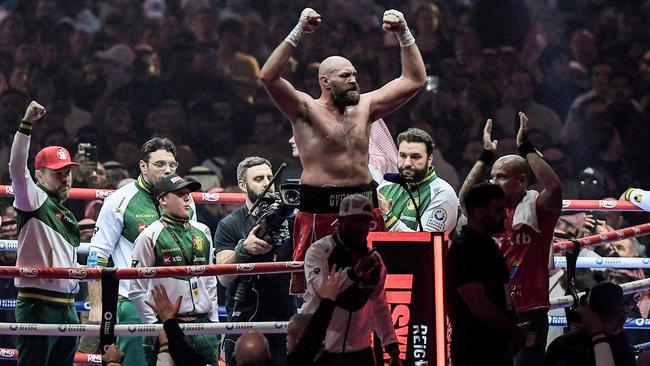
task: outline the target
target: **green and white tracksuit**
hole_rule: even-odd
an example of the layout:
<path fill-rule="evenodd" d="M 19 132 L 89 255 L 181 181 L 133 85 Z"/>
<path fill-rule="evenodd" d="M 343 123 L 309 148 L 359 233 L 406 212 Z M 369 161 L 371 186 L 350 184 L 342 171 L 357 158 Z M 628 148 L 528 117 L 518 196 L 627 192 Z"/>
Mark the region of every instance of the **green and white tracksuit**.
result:
<path fill-rule="evenodd" d="M 91 240 L 90 251 L 97 253 L 98 262 L 99 266 L 106 266 L 109 257 L 112 257 L 115 268 L 131 268 L 131 256 L 136 238 L 146 227 L 160 218 L 152 192 L 152 188 L 140 175 L 137 180 L 117 190 L 105 199 L 97 220 L 95 232 Z M 122 364 L 124 366 L 141 366 L 145 357 L 143 346 L 144 337 L 119 337 L 117 344 L 125 354 Z M 121 279 L 119 289 L 120 299 L 118 303 L 118 322 L 122 324 L 137 324 L 141 323 L 140 319 L 134 306 L 128 299 L 130 281 Z M 192 211 L 194 216 L 195 209 L 194 202 L 191 200 Z"/>
<path fill-rule="evenodd" d="M 30 139 L 29 135 L 17 132 L 11 150 L 9 169 L 14 195 L 18 229 L 19 230 L 16 267 L 77 267 L 77 257 L 76 250 L 80 242 L 78 225 L 74 215 L 62 205 L 58 197 L 34 182 L 27 167 Z M 78 290 L 78 280 L 38 278 L 37 272 L 32 272 L 33 277 L 25 276 L 15 279 L 15 284 L 19 291 L 16 313 L 16 322 L 77 324 L 79 322 L 74 306 L 74 295 Z M 74 355 L 76 348 L 76 337 L 18 336 L 19 360 L 17 365 L 72 365 Z"/>
<path fill-rule="evenodd" d="M 179 220 L 163 214 L 162 219 L 151 224 L 136 239 L 132 257 L 133 268 L 145 267 L 207 265 L 213 262 L 212 238 L 209 228 L 204 224 L 194 221 Z M 130 289 L 129 298 L 135 306 L 141 319 L 145 323 L 154 323 L 158 321 L 156 314 L 144 301 L 150 301 L 150 291 L 157 285 L 163 285 L 169 297 L 173 302 L 182 295 L 182 300 L 179 311 L 179 317 L 188 316 L 196 322 L 218 322 L 217 281 L 215 276 L 197 276 L 193 277 L 144 279 L 137 279 L 130 281 Z M 218 348 L 218 338 L 214 335 L 187 336 L 189 344 L 196 346 L 197 351 L 216 365 L 215 353 Z"/>
<path fill-rule="evenodd" d="M 426 176 L 418 182 L 408 185 L 412 194 L 420 209 L 423 231 L 435 232 L 452 231 L 456 225 L 459 208 L 459 200 L 452 186 L 437 175 L 431 166 Z M 403 187 L 396 183 L 386 182 L 379 186 L 378 190 L 386 199 L 393 201 L 391 209 L 386 218 L 386 227 L 389 232 L 417 231 L 418 225 L 415 207 L 407 192 Z"/>

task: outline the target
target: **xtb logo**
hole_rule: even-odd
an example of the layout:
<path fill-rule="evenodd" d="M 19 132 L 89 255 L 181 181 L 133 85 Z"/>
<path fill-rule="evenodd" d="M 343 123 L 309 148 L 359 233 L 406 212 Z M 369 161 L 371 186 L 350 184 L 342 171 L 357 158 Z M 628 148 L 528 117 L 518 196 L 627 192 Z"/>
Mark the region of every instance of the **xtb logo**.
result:
<path fill-rule="evenodd" d="M 514 244 L 517 245 L 530 245 L 532 241 L 532 237 L 528 234 L 524 232 L 518 232 L 513 239 Z"/>

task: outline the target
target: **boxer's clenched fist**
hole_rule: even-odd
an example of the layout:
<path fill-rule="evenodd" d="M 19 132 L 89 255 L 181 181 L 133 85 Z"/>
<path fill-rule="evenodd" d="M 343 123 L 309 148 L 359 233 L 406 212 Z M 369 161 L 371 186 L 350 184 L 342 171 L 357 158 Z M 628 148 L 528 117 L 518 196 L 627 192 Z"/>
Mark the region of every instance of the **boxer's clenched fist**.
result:
<path fill-rule="evenodd" d="M 305 8 L 301 13 L 299 21 L 299 25 L 305 33 L 311 33 L 317 28 L 321 21 L 321 15 L 311 8 Z"/>
<path fill-rule="evenodd" d="M 305 34 L 313 32 L 317 27 L 321 21 L 321 15 L 311 8 L 305 8 L 301 13 L 298 23 L 290 33 L 285 39 L 285 41 L 295 48 L 300 42 Z"/>
<path fill-rule="evenodd" d="M 385 10 L 383 17 L 382 23 L 382 28 L 386 31 L 394 33 L 397 37 L 399 41 L 401 47 L 407 47 L 415 43 L 414 38 L 409 30 L 405 19 L 403 13 L 395 9 Z"/>
<path fill-rule="evenodd" d="M 398 32 L 403 31 L 406 27 L 406 22 L 403 13 L 394 9 L 390 9 L 385 11 L 383 17 L 383 23 L 382 28 L 387 31 L 394 32 Z"/>

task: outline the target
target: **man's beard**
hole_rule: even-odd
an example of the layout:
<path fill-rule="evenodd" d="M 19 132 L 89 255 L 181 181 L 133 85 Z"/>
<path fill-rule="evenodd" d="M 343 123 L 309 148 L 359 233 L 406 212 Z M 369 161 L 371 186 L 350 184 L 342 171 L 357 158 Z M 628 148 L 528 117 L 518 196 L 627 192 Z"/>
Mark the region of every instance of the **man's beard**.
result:
<path fill-rule="evenodd" d="M 247 190 L 247 192 L 246 193 L 249 200 L 254 203 L 259 197 L 259 194 L 254 192 L 251 190 Z"/>
<path fill-rule="evenodd" d="M 332 90 L 331 93 L 334 104 L 340 107 L 344 107 L 356 105 L 359 103 L 360 97 L 359 89 L 358 85 L 353 86 L 355 87 L 343 88 L 336 86 L 332 86 Z M 352 94 L 352 91 L 357 92 Z"/>
<path fill-rule="evenodd" d="M 63 186 L 61 188 L 55 191 L 53 191 L 51 192 L 58 198 L 61 203 L 69 198 L 70 188 L 71 187 Z"/>
<path fill-rule="evenodd" d="M 428 169 L 428 167 L 422 170 L 418 170 L 414 169 L 413 168 L 409 169 L 412 173 L 411 175 L 405 175 L 404 173 L 405 169 L 401 167 L 397 167 L 400 174 L 404 179 L 405 181 L 410 183 L 413 182 L 417 182 L 421 180 L 426 176 Z"/>
<path fill-rule="evenodd" d="M 69 190 L 66 189 L 62 189 L 58 191 L 57 190 L 56 194 L 61 202 L 62 202 L 68 199 L 69 197 Z"/>

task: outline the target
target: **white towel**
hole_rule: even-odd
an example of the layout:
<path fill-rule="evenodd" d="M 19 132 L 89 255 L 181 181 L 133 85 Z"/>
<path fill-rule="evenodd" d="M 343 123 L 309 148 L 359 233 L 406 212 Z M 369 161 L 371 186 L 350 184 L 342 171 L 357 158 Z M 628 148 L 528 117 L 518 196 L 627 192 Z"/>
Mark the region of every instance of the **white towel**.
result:
<path fill-rule="evenodd" d="M 532 190 L 528 190 L 520 203 L 516 207 L 512 223 L 514 230 L 519 230 L 524 225 L 526 225 L 533 229 L 535 232 L 540 233 L 540 230 L 538 226 L 538 220 L 536 212 L 536 200 L 539 192 Z"/>

